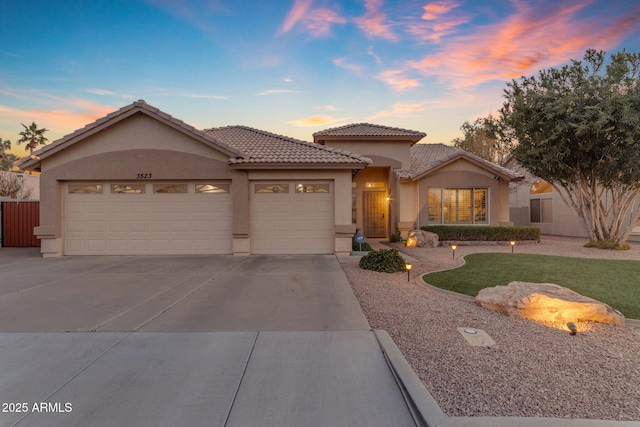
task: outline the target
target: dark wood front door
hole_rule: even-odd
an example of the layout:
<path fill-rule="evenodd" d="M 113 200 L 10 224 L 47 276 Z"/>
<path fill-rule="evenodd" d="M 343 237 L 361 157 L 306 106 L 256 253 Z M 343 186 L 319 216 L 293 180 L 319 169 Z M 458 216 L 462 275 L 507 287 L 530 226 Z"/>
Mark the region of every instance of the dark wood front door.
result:
<path fill-rule="evenodd" d="M 372 238 L 383 238 L 387 237 L 388 210 L 388 206 L 386 198 L 386 192 L 382 191 L 369 191 L 364 193 L 364 236 Z"/>

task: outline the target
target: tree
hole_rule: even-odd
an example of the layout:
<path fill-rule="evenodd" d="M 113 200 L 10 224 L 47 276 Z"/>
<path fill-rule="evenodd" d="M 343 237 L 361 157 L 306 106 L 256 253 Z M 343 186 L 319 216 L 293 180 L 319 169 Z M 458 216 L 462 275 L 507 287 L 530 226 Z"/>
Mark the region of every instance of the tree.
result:
<path fill-rule="evenodd" d="M 24 187 L 24 176 L 14 173 L 0 172 L 0 197 L 8 197 L 14 199 L 26 200 L 30 198 L 32 194 L 32 189 Z"/>
<path fill-rule="evenodd" d="M 640 55 L 623 51 L 611 55 L 607 65 L 604 51 L 587 50 L 583 61 L 573 60 L 566 66 L 540 71 L 537 76 L 523 77 L 508 84 L 504 94 L 506 101 L 500 111 L 502 125 L 516 140 L 512 154 L 517 161 L 533 174 L 551 183 L 567 204 L 573 208 L 594 242 L 608 243 L 610 247 L 624 247 L 632 229 L 640 223 L 640 210 L 636 205 L 640 188 Z"/>
<path fill-rule="evenodd" d="M 8 139 L 3 141 L 0 137 L 0 171 L 6 171 L 10 170 L 18 159 L 16 155 L 6 152 L 11 149 L 11 143 Z"/>
<path fill-rule="evenodd" d="M 464 134 L 464 138 L 457 138 L 452 141 L 453 146 L 471 153 L 491 162 L 502 164 L 509 152 L 508 142 L 500 135 L 498 128 L 498 119 L 490 115 L 486 117 L 476 119 L 473 123 L 465 122 L 460 128 Z"/>
<path fill-rule="evenodd" d="M 33 123 L 28 127 L 26 125 L 22 124 L 24 131 L 20 132 L 21 137 L 16 143 L 19 145 L 26 142 L 25 150 L 29 150 L 31 154 L 39 145 L 45 145 L 48 140 L 43 134 L 49 129 L 42 128 L 38 128 L 35 122 L 31 122 Z"/>

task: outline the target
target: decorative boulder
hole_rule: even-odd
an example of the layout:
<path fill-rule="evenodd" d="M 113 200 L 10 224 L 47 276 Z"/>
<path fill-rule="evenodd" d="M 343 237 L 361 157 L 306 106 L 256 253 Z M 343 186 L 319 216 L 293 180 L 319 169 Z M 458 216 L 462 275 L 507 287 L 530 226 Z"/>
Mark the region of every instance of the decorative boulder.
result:
<path fill-rule="evenodd" d="M 569 289 L 554 284 L 521 282 L 515 281 L 505 286 L 499 286 L 482 289 L 476 297 L 476 304 L 488 309 L 515 317 L 524 318 L 541 321 L 566 323 L 572 321 L 591 321 L 624 326 L 625 318 L 620 312 L 607 305 L 596 300 L 579 294 Z"/>
<path fill-rule="evenodd" d="M 409 247 L 435 247 L 439 246 L 439 239 L 438 235 L 434 233 L 421 230 L 411 230 L 407 239 L 406 246 Z"/>

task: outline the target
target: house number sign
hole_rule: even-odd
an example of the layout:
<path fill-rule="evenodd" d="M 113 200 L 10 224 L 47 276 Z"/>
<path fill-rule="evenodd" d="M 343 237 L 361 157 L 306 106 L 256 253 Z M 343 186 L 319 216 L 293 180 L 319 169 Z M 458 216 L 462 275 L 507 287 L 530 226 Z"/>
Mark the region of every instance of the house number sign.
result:
<path fill-rule="evenodd" d="M 136 178 L 139 179 L 151 179 L 152 177 L 152 173 L 137 173 Z"/>

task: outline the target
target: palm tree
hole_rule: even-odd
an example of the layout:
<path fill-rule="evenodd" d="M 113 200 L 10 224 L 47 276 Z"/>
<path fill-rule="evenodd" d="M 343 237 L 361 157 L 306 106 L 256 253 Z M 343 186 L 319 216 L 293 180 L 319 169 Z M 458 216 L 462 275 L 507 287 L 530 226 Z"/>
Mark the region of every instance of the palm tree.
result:
<path fill-rule="evenodd" d="M 45 145 L 48 140 L 44 135 L 44 132 L 48 131 L 48 129 L 44 128 L 39 129 L 35 122 L 31 122 L 33 123 L 28 127 L 26 125 L 22 124 L 25 130 L 19 133 L 21 137 L 15 144 L 19 145 L 24 142 L 27 142 L 25 150 L 29 150 L 31 154 L 35 148 L 39 145 Z"/>

